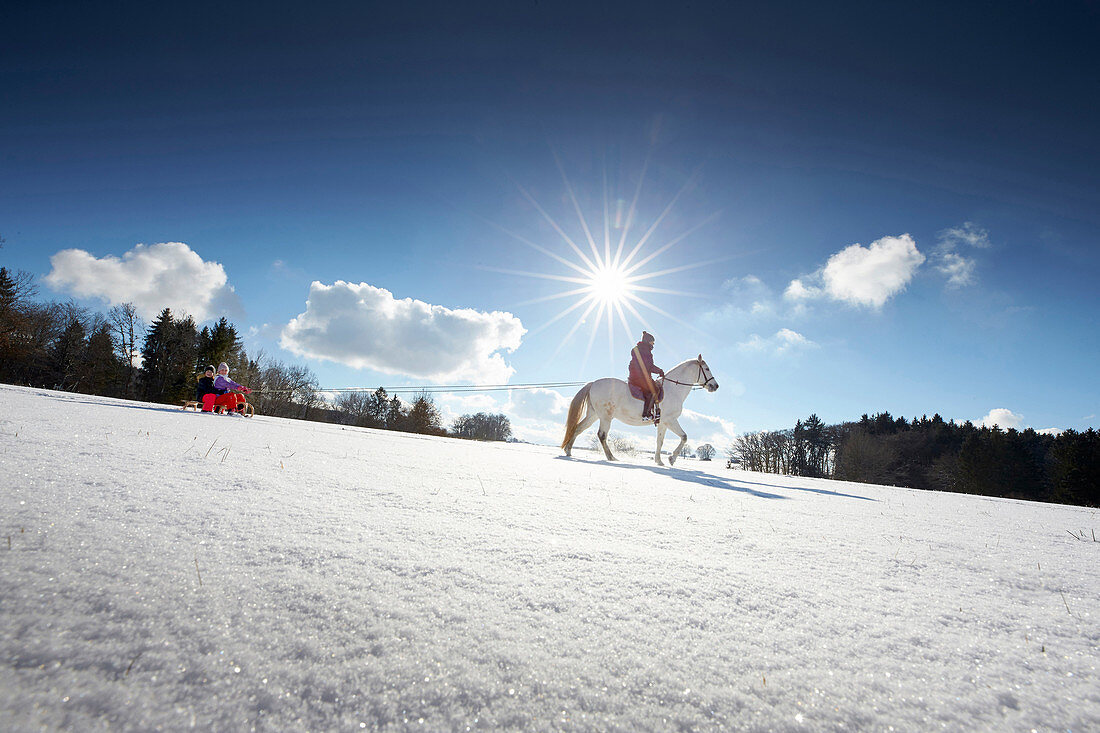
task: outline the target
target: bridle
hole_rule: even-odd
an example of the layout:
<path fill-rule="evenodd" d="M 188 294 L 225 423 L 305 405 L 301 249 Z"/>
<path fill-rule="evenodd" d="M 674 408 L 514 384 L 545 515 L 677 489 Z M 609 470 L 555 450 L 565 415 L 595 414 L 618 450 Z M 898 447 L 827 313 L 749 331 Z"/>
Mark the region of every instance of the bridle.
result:
<path fill-rule="evenodd" d="M 716 381 L 712 374 L 705 381 L 701 383 L 697 380 L 691 383 L 682 382 L 666 376 L 661 380 L 684 386 L 697 387 L 706 387 L 711 380 Z M 706 376 L 706 371 L 703 366 L 703 363 L 701 359 L 697 359 L 696 364 L 699 369 L 699 378 Z"/>

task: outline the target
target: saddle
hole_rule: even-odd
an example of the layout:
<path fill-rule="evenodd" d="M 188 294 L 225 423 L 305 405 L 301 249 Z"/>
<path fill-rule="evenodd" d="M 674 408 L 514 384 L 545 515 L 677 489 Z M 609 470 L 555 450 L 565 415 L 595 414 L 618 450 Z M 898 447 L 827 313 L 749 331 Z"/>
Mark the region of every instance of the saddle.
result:
<path fill-rule="evenodd" d="M 628 384 L 629 389 L 632 397 L 639 400 L 645 400 L 645 394 L 641 388 L 633 384 Z M 657 393 L 656 402 L 659 403 L 663 400 L 663 383 L 656 383 L 657 389 Z"/>
<path fill-rule="evenodd" d="M 657 389 L 657 394 L 655 402 L 652 409 L 654 414 L 651 419 L 643 418 L 646 422 L 650 421 L 654 424 L 658 423 L 660 419 L 660 403 L 663 399 L 664 393 L 663 382 L 654 382 Z M 636 385 L 628 383 L 629 390 L 633 398 L 644 401 L 645 397 L 644 391 Z"/>

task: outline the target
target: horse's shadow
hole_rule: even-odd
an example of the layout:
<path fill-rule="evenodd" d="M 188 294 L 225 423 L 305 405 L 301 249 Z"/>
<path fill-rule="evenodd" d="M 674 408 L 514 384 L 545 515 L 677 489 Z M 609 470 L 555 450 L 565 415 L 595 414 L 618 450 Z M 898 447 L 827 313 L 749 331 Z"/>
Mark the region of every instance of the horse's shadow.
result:
<path fill-rule="evenodd" d="M 745 493 L 758 498 L 773 499 L 787 499 L 791 497 L 752 488 L 756 486 L 791 491 L 807 492 L 831 496 L 869 501 L 878 501 L 868 497 L 809 487 L 783 485 L 733 478 L 724 478 L 697 470 L 680 468 L 675 466 L 663 467 L 652 465 L 630 463 L 617 461 L 613 462 L 600 460 L 599 463 L 626 469 L 643 471 L 665 477 L 718 489 Z M 578 460 L 563 456 L 557 457 L 564 460 Z"/>

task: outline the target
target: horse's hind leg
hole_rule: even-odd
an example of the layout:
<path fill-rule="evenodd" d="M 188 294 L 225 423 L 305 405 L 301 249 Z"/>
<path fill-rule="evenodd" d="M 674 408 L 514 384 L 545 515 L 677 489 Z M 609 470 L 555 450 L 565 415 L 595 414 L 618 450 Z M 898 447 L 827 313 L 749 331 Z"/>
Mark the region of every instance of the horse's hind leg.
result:
<path fill-rule="evenodd" d="M 570 457 L 572 448 L 577 436 L 578 436 L 592 425 L 598 418 L 590 408 L 586 415 L 577 426 L 575 429 L 573 439 L 568 445 L 565 450 L 566 457 Z"/>
<path fill-rule="evenodd" d="M 608 461 L 612 461 L 616 460 L 609 448 L 607 441 L 611 420 L 607 419 L 608 420 L 601 419 L 597 435 L 606 455 Z"/>

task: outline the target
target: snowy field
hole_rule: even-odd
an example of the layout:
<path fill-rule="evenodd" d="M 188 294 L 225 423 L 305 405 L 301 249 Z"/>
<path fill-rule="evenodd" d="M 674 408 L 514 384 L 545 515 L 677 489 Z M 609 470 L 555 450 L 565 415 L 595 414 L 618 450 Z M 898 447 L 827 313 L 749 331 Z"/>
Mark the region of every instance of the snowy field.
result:
<path fill-rule="evenodd" d="M 203 415 L 148 404 L 0 386 L 0 723 L 5 730 L 593 730 L 1100 730 L 1100 542 L 1097 510 L 730 471 L 719 461 L 660 469 L 641 456 L 613 465 L 582 449 L 572 461 L 548 447 L 478 443 L 274 419 Z"/>

